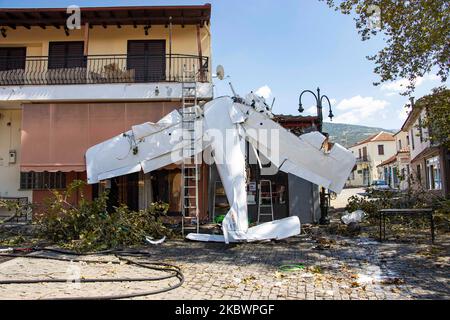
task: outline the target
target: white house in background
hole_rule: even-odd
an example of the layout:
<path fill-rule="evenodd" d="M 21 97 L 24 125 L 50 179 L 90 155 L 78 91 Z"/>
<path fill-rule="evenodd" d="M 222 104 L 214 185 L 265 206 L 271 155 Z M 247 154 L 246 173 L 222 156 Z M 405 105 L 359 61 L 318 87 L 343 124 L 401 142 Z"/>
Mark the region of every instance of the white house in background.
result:
<path fill-rule="evenodd" d="M 413 179 L 412 187 L 419 189 L 432 190 L 443 195 L 448 195 L 450 192 L 450 151 L 446 148 L 430 140 L 427 129 L 422 127 L 423 120 L 427 117 L 427 112 L 426 108 L 422 109 L 415 106 L 411 111 L 401 129 L 409 135 L 410 147 L 410 165 Z"/>
<path fill-rule="evenodd" d="M 394 136 L 396 144 L 397 152 L 393 156 L 388 159 L 384 161 L 377 167 L 380 179 L 384 180 L 393 188 L 397 188 L 401 190 L 407 190 L 410 184 L 410 175 L 411 171 L 410 164 L 409 137 L 408 133 L 403 131 L 398 131 Z"/>
<path fill-rule="evenodd" d="M 381 179 L 377 167 L 379 165 L 393 156 L 397 151 L 395 139 L 393 134 L 382 131 L 373 135 L 349 148 L 353 153 L 357 159 L 356 169 L 351 174 L 348 180 L 347 186 L 352 187 L 368 186 L 375 180 Z"/>

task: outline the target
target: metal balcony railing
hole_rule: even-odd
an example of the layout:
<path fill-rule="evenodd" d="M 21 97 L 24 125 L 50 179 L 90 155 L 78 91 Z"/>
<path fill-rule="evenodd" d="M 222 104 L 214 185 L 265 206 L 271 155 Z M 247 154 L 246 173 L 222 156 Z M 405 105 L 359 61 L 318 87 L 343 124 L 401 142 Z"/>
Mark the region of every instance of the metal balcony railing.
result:
<path fill-rule="evenodd" d="M 9 57 L 0 57 L 0 85 L 44 85 L 67 84 L 135 83 L 158 82 L 181 82 L 186 75 L 191 75 L 197 82 L 209 82 L 209 58 L 190 55 L 172 54 L 163 56 L 151 55 L 107 55 L 71 56 Z"/>
<path fill-rule="evenodd" d="M 370 162 L 370 160 L 369 156 L 365 156 L 361 157 L 358 157 L 356 160 L 357 163 L 366 163 Z"/>

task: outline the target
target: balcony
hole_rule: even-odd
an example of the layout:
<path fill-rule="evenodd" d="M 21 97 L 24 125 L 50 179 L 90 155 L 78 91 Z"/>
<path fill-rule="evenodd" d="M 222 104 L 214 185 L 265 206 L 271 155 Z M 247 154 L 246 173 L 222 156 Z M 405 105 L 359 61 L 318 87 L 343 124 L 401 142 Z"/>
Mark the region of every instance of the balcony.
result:
<path fill-rule="evenodd" d="M 360 157 L 356 159 L 356 163 L 359 164 L 368 163 L 370 162 L 370 158 L 367 156 L 362 156 L 364 157 Z"/>
<path fill-rule="evenodd" d="M 0 85 L 4 86 L 17 85 L 53 85 L 76 84 L 101 84 L 126 83 L 173 82 L 194 79 L 198 82 L 209 82 L 209 58 L 205 57 L 178 54 L 150 56 L 128 55 L 110 55 L 68 56 L 52 56 L 49 60 L 49 56 L 31 57 L 0 57 Z"/>

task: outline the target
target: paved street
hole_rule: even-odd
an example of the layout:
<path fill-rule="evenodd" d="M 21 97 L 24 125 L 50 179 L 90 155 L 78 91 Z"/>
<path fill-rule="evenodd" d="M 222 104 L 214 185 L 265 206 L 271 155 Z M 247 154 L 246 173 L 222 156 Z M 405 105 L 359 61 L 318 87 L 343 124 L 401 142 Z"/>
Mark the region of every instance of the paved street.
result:
<path fill-rule="evenodd" d="M 170 241 L 160 246 L 148 248 L 152 259 L 180 265 L 187 281 L 181 288 L 155 296 L 148 296 L 141 299 L 317 299 L 450 299 L 449 247 L 450 239 L 441 235 L 438 239 L 438 245 L 419 244 L 411 242 L 381 244 L 363 239 L 310 237 L 306 235 L 277 243 L 244 244 L 228 246 L 221 244 Z M 155 283 L 136 283 L 66 284 L 0 285 L 0 299 L 21 299 L 87 296 L 125 293 L 164 287 L 176 281 L 171 280 Z M 25 279 L 40 277 L 58 278 L 67 276 L 68 263 L 48 260 L 35 260 L 18 258 L 0 264 L 0 279 L 16 278 Z M 101 265 L 77 263 L 81 271 L 81 277 L 88 278 L 92 277 L 149 276 L 148 271 L 127 265 Z M 280 265 L 300 263 L 305 267 L 293 272 L 280 272 Z M 150 272 L 155 277 L 157 272 Z"/>

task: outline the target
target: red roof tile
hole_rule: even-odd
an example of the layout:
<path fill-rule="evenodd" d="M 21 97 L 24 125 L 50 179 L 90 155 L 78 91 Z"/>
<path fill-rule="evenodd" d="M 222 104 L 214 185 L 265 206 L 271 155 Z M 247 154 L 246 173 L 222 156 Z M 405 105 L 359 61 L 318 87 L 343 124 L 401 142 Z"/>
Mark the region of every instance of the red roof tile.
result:
<path fill-rule="evenodd" d="M 394 135 L 390 133 L 382 131 L 378 133 L 371 136 L 364 140 L 363 140 L 352 146 L 353 147 L 363 144 L 371 142 L 382 141 L 395 141 Z"/>

